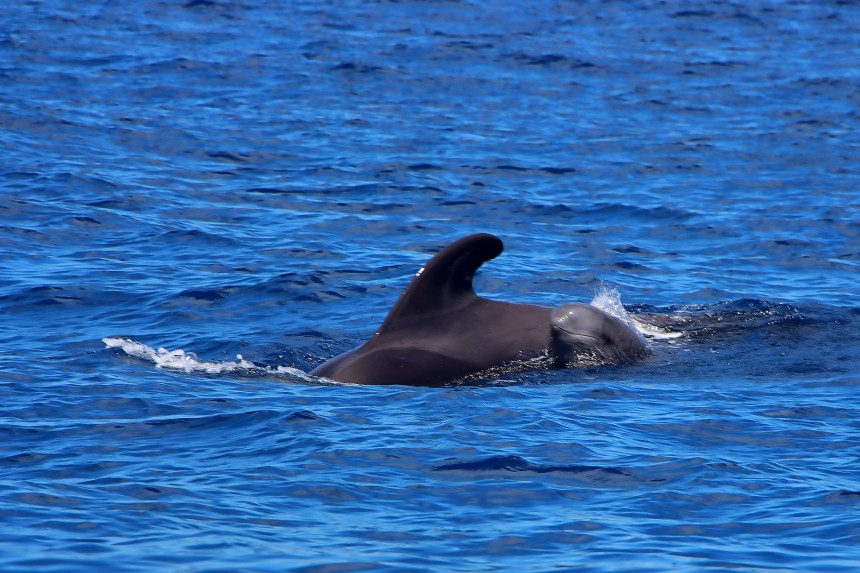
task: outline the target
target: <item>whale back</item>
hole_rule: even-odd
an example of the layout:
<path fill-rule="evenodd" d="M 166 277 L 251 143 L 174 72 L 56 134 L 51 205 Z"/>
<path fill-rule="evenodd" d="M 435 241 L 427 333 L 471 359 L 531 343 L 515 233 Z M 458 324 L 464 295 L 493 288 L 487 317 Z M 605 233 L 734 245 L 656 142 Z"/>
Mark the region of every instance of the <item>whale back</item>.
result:
<path fill-rule="evenodd" d="M 360 347 L 335 357 L 314 369 L 311 374 L 345 382 L 363 384 L 403 384 L 423 386 L 435 386 L 449 383 L 494 367 L 517 367 L 515 363 L 539 357 L 545 354 L 550 342 L 550 308 L 535 305 L 510 303 L 482 298 L 473 289 L 473 277 L 483 263 L 498 256 L 504 250 L 501 240 L 490 234 L 477 234 L 460 239 L 441 250 L 419 271 L 397 301 L 375 334 Z"/>

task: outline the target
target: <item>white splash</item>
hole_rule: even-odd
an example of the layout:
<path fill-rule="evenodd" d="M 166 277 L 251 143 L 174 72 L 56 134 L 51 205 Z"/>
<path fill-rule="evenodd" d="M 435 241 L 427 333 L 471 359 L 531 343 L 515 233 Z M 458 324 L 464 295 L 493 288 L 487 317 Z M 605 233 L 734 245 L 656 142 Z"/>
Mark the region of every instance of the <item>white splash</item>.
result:
<path fill-rule="evenodd" d="M 601 285 L 598 289 L 593 299 L 590 304 L 595 307 L 608 313 L 628 324 L 631 328 L 635 328 L 634 320 L 623 306 L 621 300 L 621 296 L 617 288 Z"/>
<path fill-rule="evenodd" d="M 621 300 L 621 296 L 617 288 L 601 285 L 598 289 L 593 299 L 590 304 L 595 307 L 608 313 L 621 320 L 640 334 L 650 339 L 663 340 L 674 339 L 683 336 L 683 333 L 669 330 L 640 320 L 635 316 L 630 314 L 623 306 Z"/>
<path fill-rule="evenodd" d="M 119 348 L 129 356 L 154 363 L 155 367 L 192 373 L 219 374 L 234 374 L 256 376 L 268 375 L 298 377 L 307 381 L 316 380 L 298 368 L 282 366 L 274 367 L 258 365 L 244 359 L 241 355 L 237 355 L 235 361 L 212 362 L 199 359 L 194 353 L 190 353 L 181 349 L 171 350 L 160 348 L 156 350 L 146 345 L 127 338 L 108 338 L 101 339 L 108 348 Z"/>

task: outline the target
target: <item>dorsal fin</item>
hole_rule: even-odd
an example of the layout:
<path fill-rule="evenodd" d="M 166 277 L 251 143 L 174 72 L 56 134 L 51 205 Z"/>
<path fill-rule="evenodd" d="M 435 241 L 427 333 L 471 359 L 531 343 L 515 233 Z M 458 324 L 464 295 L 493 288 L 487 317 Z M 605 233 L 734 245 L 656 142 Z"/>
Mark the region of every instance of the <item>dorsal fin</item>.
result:
<path fill-rule="evenodd" d="M 475 234 L 460 239 L 449 245 L 435 255 L 416 275 L 389 313 L 378 332 L 382 333 L 387 329 L 396 328 L 398 324 L 424 315 L 462 306 L 477 298 L 472 285 L 472 281 L 476 271 L 483 263 L 498 256 L 503 250 L 502 240 L 492 234 Z"/>

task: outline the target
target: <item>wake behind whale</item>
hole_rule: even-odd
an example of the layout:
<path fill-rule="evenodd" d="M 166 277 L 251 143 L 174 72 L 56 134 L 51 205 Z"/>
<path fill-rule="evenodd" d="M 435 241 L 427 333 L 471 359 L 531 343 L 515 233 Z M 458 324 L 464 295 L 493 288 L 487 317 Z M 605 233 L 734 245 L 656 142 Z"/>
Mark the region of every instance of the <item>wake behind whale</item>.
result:
<path fill-rule="evenodd" d="M 300 368 L 280 365 L 281 356 L 251 361 L 238 354 L 235 360 L 211 361 L 181 349 L 156 349 L 129 338 L 111 337 L 103 339 L 106 346 L 164 369 L 183 372 L 246 377 L 270 376 L 300 382 L 430 386 L 495 380 L 507 373 L 550 368 L 588 368 L 641 361 L 652 355 L 652 341 L 668 341 L 671 346 L 659 346 L 664 367 L 685 359 L 669 349 L 677 342 L 703 340 L 730 333 L 809 322 L 794 305 L 743 300 L 712 305 L 682 306 L 662 309 L 640 306 L 628 314 L 616 289 L 601 287 L 589 304 L 567 303 L 554 308 L 489 300 L 475 294 L 471 280 L 482 263 L 502 253 L 501 241 L 490 234 L 468 236 L 439 251 L 416 275 L 374 335 L 364 345 L 333 358 L 307 373 Z"/>

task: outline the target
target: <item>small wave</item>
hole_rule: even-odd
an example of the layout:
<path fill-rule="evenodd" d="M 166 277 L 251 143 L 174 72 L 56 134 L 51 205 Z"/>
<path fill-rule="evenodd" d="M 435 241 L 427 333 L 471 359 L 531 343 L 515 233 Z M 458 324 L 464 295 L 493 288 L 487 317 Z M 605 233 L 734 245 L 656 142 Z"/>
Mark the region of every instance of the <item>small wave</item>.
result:
<path fill-rule="evenodd" d="M 275 367 L 259 365 L 245 359 L 241 355 L 237 355 L 235 361 L 207 361 L 199 359 L 194 353 L 187 352 L 182 349 L 170 350 L 163 348 L 156 349 L 128 338 L 107 337 L 102 340 L 108 348 L 116 348 L 122 350 L 126 355 L 153 363 L 156 367 L 190 373 L 199 373 L 219 375 L 226 374 L 235 374 L 247 376 L 264 376 L 297 377 L 305 381 L 314 381 L 318 380 L 298 368 L 282 366 Z"/>
<path fill-rule="evenodd" d="M 707 305 L 684 305 L 665 309 L 649 310 L 633 315 L 638 330 L 651 338 L 651 331 L 658 334 L 653 338 L 668 338 L 689 337 L 719 333 L 728 334 L 767 328 L 810 326 L 829 320 L 813 309 L 802 311 L 794 305 L 755 299 L 738 299 Z"/>
<path fill-rule="evenodd" d="M 585 465 L 554 465 L 536 464 L 516 455 L 495 455 L 489 457 L 470 461 L 446 463 L 432 467 L 432 471 L 484 472 L 506 474 L 522 473 L 535 474 L 552 474 L 578 476 L 595 483 L 619 483 L 638 479 L 629 472 L 613 467 L 609 467 Z"/>

